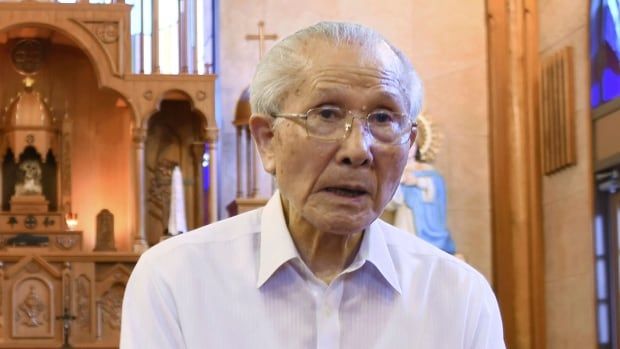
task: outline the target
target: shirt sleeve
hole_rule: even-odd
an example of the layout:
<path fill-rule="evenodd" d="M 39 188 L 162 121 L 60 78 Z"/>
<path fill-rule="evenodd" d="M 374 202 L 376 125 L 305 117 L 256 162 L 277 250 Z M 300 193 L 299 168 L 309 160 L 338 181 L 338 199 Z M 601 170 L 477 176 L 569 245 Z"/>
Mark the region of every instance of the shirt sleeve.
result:
<path fill-rule="evenodd" d="M 478 291 L 472 295 L 473 302 L 476 306 L 471 308 L 477 310 L 471 313 L 471 326 L 474 330 L 470 333 L 473 333 L 470 344 L 467 348 L 474 349 L 505 349 L 506 347 L 504 342 L 502 320 L 495 295 L 488 283 L 481 275 L 478 287 Z"/>
<path fill-rule="evenodd" d="M 147 348 L 152 349 L 165 348 L 186 348 L 179 321 L 174 297 L 160 272 L 154 266 L 149 258 L 154 256 L 143 255 L 138 262 L 133 271 L 126 287 L 122 308 L 120 349 Z"/>

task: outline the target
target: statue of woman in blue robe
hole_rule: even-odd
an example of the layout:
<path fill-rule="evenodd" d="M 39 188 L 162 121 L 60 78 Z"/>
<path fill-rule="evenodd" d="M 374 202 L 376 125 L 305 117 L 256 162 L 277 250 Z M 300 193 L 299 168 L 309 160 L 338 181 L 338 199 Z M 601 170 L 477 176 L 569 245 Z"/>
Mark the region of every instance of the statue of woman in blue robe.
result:
<path fill-rule="evenodd" d="M 419 156 L 416 151 L 416 157 L 410 156 L 410 160 L 405 168 L 401 182 L 400 189 L 405 204 L 409 207 L 412 212 L 415 229 L 416 234 L 421 238 L 448 253 L 453 254 L 456 252 L 455 244 L 447 227 L 446 220 L 447 200 L 445 183 L 443 178 L 439 172 L 431 165 L 420 161 Z"/>

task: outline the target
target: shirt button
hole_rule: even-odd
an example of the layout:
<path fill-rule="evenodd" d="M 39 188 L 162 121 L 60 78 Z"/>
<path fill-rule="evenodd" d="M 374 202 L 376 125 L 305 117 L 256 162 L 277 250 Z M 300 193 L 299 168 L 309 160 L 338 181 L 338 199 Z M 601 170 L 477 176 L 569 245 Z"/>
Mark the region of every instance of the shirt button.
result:
<path fill-rule="evenodd" d="M 325 305 L 323 309 L 324 315 L 329 316 L 332 314 L 333 310 L 333 308 L 331 306 L 327 305 Z"/>

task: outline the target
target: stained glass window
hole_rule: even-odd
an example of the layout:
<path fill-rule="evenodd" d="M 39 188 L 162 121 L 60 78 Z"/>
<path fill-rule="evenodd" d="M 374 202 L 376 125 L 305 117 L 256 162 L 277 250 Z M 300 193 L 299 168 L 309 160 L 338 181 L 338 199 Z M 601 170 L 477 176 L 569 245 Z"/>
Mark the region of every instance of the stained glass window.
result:
<path fill-rule="evenodd" d="M 591 102 L 593 109 L 603 104 L 620 97 L 620 0 L 592 0 L 590 14 L 590 41 L 591 45 L 590 49 L 591 69 Z"/>

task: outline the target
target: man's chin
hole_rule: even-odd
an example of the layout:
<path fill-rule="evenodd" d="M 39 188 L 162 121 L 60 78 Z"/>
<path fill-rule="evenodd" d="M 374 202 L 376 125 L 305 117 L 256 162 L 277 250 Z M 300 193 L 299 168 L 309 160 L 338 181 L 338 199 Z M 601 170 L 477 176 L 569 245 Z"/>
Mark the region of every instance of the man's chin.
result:
<path fill-rule="evenodd" d="M 366 229 L 371 224 L 373 220 L 366 217 L 362 218 L 356 217 L 323 217 L 320 219 L 310 221 L 312 225 L 320 231 L 338 235 L 350 235 L 358 233 Z"/>

